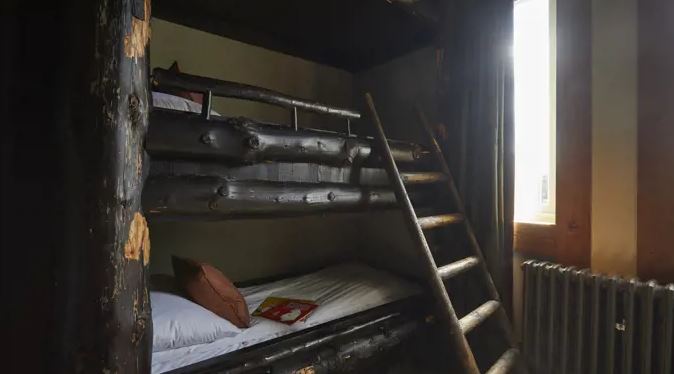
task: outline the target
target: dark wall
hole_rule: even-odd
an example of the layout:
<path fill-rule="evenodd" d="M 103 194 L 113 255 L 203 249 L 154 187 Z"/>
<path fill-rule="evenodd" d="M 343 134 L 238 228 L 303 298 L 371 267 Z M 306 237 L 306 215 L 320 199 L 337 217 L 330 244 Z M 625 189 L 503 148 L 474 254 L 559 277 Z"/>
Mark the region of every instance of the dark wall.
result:
<path fill-rule="evenodd" d="M 58 250 L 63 241 L 62 226 L 65 207 L 60 197 L 64 193 L 63 166 L 55 155 L 60 153 L 58 118 L 62 116 L 63 87 L 67 68 L 63 57 L 68 31 L 62 21 L 66 14 L 66 9 L 36 9 L 33 5 L 17 1 L 2 3 L 1 33 L 0 40 L 4 51 L 0 60 L 0 116 L 2 125 L 1 200 L 0 231 L 2 308 L 2 336 L 12 342 L 3 349 L 3 367 L 8 372 L 47 372 L 55 328 L 53 309 L 56 297 L 54 265 L 58 259 Z"/>

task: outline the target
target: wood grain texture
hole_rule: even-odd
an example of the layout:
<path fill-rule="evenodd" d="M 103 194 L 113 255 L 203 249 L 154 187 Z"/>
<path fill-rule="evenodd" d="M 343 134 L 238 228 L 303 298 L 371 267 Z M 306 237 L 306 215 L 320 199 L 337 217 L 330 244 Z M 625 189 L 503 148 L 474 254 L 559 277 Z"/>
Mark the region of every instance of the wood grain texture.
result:
<path fill-rule="evenodd" d="M 514 234 L 514 248 L 521 254 L 528 257 L 543 259 L 556 259 L 557 255 L 557 225 L 546 225 L 523 223 L 515 223 Z"/>
<path fill-rule="evenodd" d="M 637 263 L 636 221 L 637 191 L 637 4 L 634 0 L 594 0 L 593 4 L 592 35 L 592 171 L 592 272 L 629 277 L 636 277 Z"/>
<path fill-rule="evenodd" d="M 69 343 L 57 346 L 60 372 L 87 373 L 145 373 L 150 371 L 152 324 L 147 280 L 149 252 L 149 237 L 145 220 L 141 214 L 141 194 L 147 169 L 144 141 L 148 125 L 149 102 L 147 54 L 139 50 L 147 48 L 148 28 L 133 26 L 150 20 L 150 0 L 145 0 L 143 20 L 132 15 L 133 0 L 114 1 L 96 0 L 72 8 L 71 13 L 62 21 L 70 26 L 69 42 L 79 47 L 69 51 L 68 84 L 62 93 L 70 99 L 65 103 L 72 113 L 61 125 L 64 149 L 61 162 L 66 166 L 66 192 L 63 197 L 67 204 L 67 216 L 64 222 L 64 240 L 57 277 L 63 302 L 54 305 L 60 314 L 57 319 L 61 327 L 59 338 Z M 128 40 L 134 40 L 133 52 L 130 57 L 124 48 Z M 82 33 L 81 28 L 89 28 L 92 32 Z"/>
<path fill-rule="evenodd" d="M 643 279 L 656 279 L 661 282 L 674 282 L 674 99 L 674 1 L 640 1 L 638 7 L 639 16 L 638 65 L 638 182 L 637 205 L 637 269 L 639 277 Z"/>
<path fill-rule="evenodd" d="M 556 224 L 557 228 L 555 261 L 564 264 L 585 267 L 590 266 L 591 246 L 591 135 L 592 117 L 591 92 L 591 2 L 584 0 L 558 1 L 557 8 L 557 185 Z"/>

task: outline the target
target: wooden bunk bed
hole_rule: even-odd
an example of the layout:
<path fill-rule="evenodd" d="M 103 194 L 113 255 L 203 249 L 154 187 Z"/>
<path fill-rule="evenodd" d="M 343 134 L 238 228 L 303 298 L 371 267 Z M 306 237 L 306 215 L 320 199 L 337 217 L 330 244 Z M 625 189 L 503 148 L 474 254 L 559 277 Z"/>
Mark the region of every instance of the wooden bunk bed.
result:
<path fill-rule="evenodd" d="M 143 195 L 144 214 L 151 220 L 217 220 L 247 217 L 276 217 L 397 208 L 396 198 L 389 185 L 386 172 L 382 167 L 382 155 L 371 137 L 357 136 L 351 132 L 351 120 L 360 118 L 360 114 L 354 111 L 296 98 L 262 88 L 158 69 L 154 69 L 152 80 L 156 91 L 184 90 L 203 94 L 204 100 L 200 112 L 155 107 L 151 112 L 146 148 L 152 160 Z M 405 289 L 408 285 L 391 280 L 366 280 L 362 283 L 381 283 L 379 293 L 393 292 L 391 298 L 366 308 L 350 305 L 348 310 L 310 327 L 286 331 L 289 335 L 255 342 L 252 346 L 231 351 L 225 338 L 225 347 L 188 347 L 155 353 L 153 372 L 189 373 L 292 372 L 307 367 L 324 372 L 359 371 L 382 363 L 407 340 L 427 333 L 432 303 L 421 293 L 395 295 L 394 289 Z M 228 117 L 211 111 L 211 99 L 216 96 L 251 100 L 288 108 L 290 124 L 262 123 L 254 119 Z M 301 127 L 297 122 L 298 109 L 345 118 L 345 131 L 341 133 Z M 421 145 L 397 141 L 389 141 L 398 162 L 423 164 L 428 153 Z M 441 173 L 405 173 L 407 182 L 430 185 L 442 179 Z M 341 305 L 367 303 L 367 299 L 338 301 Z M 417 200 L 430 199 L 432 194 L 419 193 Z M 349 279 L 336 287 L 351 287 Z"/>
<path fill-rule="evenodd" d="M 333 113 L 344 117 L 345 133 L 339 134 L 300 129 L 296 120 L 289 127 L 211 115 L 207 102 L 202 113 L 190 114 L 151 109 L 153 78 L 148 65 L 151 16 L 354 72 L 358 72 L 444 38 L 445 45 L 471 44 L 465 25 L 478 22 L 477 1 L 458 4 L 456 16 L 439 25 L 449 6 L 440 0 L 401 1 L 367 0 L 317 2 L 305 0 L 266 2 L 231 0 L 128 0 L 112 1 L 94 0 L 68 3 L 39 11 L 18 1 L 9 2 L 21 15 L 6 22 L 2 38 L 10 51 L 3 61 L 5 82 L 3 113 L 8 112 L 7 153 L 12 158 L 2 164 L 2 175 L 8 181 L 3 192 L 3 231 L 3 247 L 14 249 L 3 253 L 3 294 L 12 306 L 6 325 L 10 328 L 7 370 L 19 372 L 97 372 L 144 373 L 151 371 L 152 337 L 148 228 L 146 218 L 208 220 L 255 216 L 280 216 L 394 207 L 390 188 L 384 182 L 381 153 L 372 139 L 351 134 L 348 127 L 356 112 L 338 110 Z M 428 312 L 411 299 L 357 314 L 184 369 L 189 372 L 253 371 L 294 372 L 300 363 L 315 363 L 319 370 L 357 371 L 346 358 L 374 347 L 387 351 L 405 336 L 422 335 Z M 409 144 L 393 142 L 396 161 L 422 163 L 426 152 Z M 277 96 L 275 104 L 326 112 L 336 108 Z M 439 179 L 436 173 L 402 175 L 412 183 Z M 332 151 L 301 145 L 304 140 L 322 138 Z M 212 81 L 195 80 L 199 91 L 216 96 L 219 89 L 198 86 Z M 220 142 L 222 136 L 246 141 L 234 148 Z M 50 100 L 38 110 L 34 100 L 37 92 Z M 283 161 L 283 144 L 293 144 L 293 155 Z M 247 99 L 270 100 L 269 91 L 258 90 L 261 95 Z M 228 85 L 248 96 L 250 87 Z M 36 229 L 37 215 L 49 225 Z M 248 194 L 251 184 L 264 193 Z M 162 72 L 156 71 L 157 85 L 161 86 Z M 502 7 L 493 7 L 488 14 L 497 14 Z M 14 74 L 21 67 L 30 74 Z M 255 162 L 267 158 L 275 159 L 270 163 Z M 477 57 L 462 55 L 469 63 Z M 329 350 L 332 358 L 322 361 Z M 473 83 L 467 79 L 459 88 Z M 269 357 L 281 358 L 271 364 Z"/>
<path fill-rule="evenodd" d="M 344 211 L 372 208 L 391 208 L 396 206 L 395 196 L 389 187 L 386 172 L 381 166 L 381 153 L 377 150 L 372 138 L 354 135 L 350 130 L 350 119 L 361 117 L 357 112 L 295 98 L 260 88 L 179 73 L 171 73 L 162 69 L 154 69 L 153 79 L 156 89 L 178 88 L 205 94 L 202 113 L 183 112 L 164 108 L 155 108 L 151 113 L 146 148 L 152 159 L 150 174 L 143 194 L 143 205 L 148 217 L 165 218 L 221 219 L 229 217 L 308 214 L 321 212 Z M 261 123 L 253 119 L 239 117 L 235 118 L 212 114 L 210 102 L 213 96 L 219 96 L 257 101 L 288 108 L 294 119 L 292 124 Z M 296 120 L 298 109 L 345 117 L 345 133 L 340 133 L 299 127 Z M 391 140 L 396 160 L 406 163 L 423 163 L 427 153 L 421 145 Z M 433 183 L 443 177 L 440 173 L 417 173 L 403 175 L 411 183 Z"/>

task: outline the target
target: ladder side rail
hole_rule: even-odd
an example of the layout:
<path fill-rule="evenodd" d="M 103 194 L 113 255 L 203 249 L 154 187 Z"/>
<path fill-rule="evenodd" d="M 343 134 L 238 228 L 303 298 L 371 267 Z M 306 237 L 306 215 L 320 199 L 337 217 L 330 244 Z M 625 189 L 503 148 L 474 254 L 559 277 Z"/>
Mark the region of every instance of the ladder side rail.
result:
<path fill-rule="evenodd" d="M 471 224 L 466 214 L 465 206 L 456 186 L 456 184 L 448 164 L 426 116 L 417 104 L 416 111 L 419 120 L 423 126 L 431 144 L 431 150 L 440 164 L 442 172 L 447 175 L 446 182 L 449 188 L 452 198 L 455 203 L 460 214 L 464 216 L 463 224 L 468 237 L 469 244 L 473 252 L 479 259 L 479 265 L 481 270 L 481 274 L 487 286 L 490 298 L 495 301 L 501 302 L 500 296 L 487 266 L 484 255 L 478 242 Z M 499 308 L 498 318 L 505 331 L 508 342 L 512 347 L 515 343 L 509 318 L 503 308 Z"/>
<path fill-rule="evenodd" d="M 445 323 L 449 330 L 449 337 L 459 354 L 460 363 L 467 373 L 476 374 L 480 373 L 472 352 L 464 335 L 452 304 L 447 293 L 443 282 L 437 272 L 437 267 L 421 227 L 418 222 L 416 214 L 405 188 L 404 184 L 392 155 L 378 114 L 370 92 L 365 94 L 366 100 L 376 131 L 376 139 L 384 153 L 385 165 L 390 181 L 394 188 L 395 195 L 400 203 L 411 233 L 416 244 L 416 248 L 424 258 L 425 271 L 434 295 L 439 302 L 445 317 Z"/>

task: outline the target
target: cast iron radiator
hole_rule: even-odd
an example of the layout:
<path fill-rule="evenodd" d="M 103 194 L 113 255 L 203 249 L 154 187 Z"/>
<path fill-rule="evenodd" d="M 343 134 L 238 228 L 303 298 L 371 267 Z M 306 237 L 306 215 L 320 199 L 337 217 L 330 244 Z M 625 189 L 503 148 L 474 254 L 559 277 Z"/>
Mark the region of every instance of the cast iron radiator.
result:
<path fill-rule="evenodd" d="M 587 269 L 578 269 L 545 262 L 528 261 L 523 264 L 524 280 L 523 349 L 531 373 L 569 373 L 672 374 L 674 301 L 674 284 L 663 286 L 653 281 L 645 282 L 593 274 Z"/>

